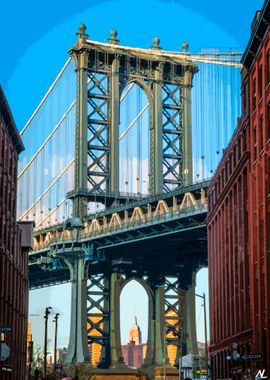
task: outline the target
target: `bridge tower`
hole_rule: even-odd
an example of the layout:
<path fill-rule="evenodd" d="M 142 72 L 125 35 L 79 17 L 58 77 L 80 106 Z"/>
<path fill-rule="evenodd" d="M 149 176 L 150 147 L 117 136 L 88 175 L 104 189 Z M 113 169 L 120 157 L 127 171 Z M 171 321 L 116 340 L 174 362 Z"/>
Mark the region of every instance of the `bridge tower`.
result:
<path fill-rule="evenodd" d="M 105 254 L 100 246 L 97 254 L 96 245 L 84 243 L 80 231 L 87 219 L 87 203 L 96 201 L 109 205 L 114 203 L 120 205 L 127 200 L 120 194 L 119 183 L 119 143 L 120 99 L 126 84 L 137 83 L 145 93 L 149 101 L 150 164 L 149 187 L 150 195 L 160 195 L 170 190 L 192 183 L 191 98 L 192 79 L 198 68 L 187 57 L 163 51 L 158 38 L 154 38 L 151 49 L 138 49 L 121 46 L 115 30 L 111 30 L 108 43 L 99 43 L 89 40 L 85 27 L 82 23 L 79 28 L 77 44 L 69 51 L 75 62 L 77 79 L 75 157 L 75 188 L 67 196 L 73 200 L 73 217 L 65 222 L 65 228 L 76 232 L 77 239 L 72 244 L 72 249 L 63 256 L 71 274 L 72 286 L 71 321 L 70 340 L 67 358 L 67 364 L 90 363 L 89 345 L 100 345 L 100 357 L 99 368 L 126 373 L 127 369 L 123 361 L 120 336 L 120 294 L 125 284 L 135 278 L 146 290 L 149 300 L 149 320 L 146 358 L 142 370 L 152 378 L 159 378 L 160 369 L 166 367 L 167 372 L 173 369 L 168 365 L 167 346 L 176 346 L 175 364 L 178 365 L 179 356 L 186 352 L 196 353 L 194 274 L 197 268 L 195 263 L 190 264 L 188 270 L 183 266 L 166 265 L 166 258 L 163 266 L 137 258 L 119 259 L 115 260 L 113 251 Z M 123 248 L 119 246 L 113 249 L 118 252 Z"/>

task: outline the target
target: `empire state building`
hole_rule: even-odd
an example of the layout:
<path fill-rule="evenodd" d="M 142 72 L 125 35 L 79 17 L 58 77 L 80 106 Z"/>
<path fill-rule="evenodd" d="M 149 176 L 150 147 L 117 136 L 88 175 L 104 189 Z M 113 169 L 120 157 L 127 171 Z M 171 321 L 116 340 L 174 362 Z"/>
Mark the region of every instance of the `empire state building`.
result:
<path fill-rule="evenodd" d="M 130 367 L 137 368 L 141 366 L 143 364 L 144 356 L 146 345 L 142 343 L 142 337 L 141 330 L 137 322 L 137 319 L 135 315 L 135 323 L 131 328 L 129 332 L 129 336 L 127 345 L 123 345 L 122 348 L 122 352 L 124 360 L 125 363 Z"/>

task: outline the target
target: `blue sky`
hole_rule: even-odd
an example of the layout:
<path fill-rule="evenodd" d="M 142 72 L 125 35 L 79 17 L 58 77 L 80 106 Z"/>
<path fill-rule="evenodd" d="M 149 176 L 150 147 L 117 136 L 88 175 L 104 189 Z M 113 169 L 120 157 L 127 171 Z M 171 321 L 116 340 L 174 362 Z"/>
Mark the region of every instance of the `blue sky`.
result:
<path fill-rule="evenodd" d="M 119 38 L 122 44 L 147 48 L 151 46 L 153 37 L 160 37 L 162 47 L 167 50 L 179 50 L 183 41 L 188 41 L 192 53 L 204 48 L 240 49 L 244 47 L 250 35 L 250 26 L 255 11 L 262 6 L 262 0 L 230 0 L 219 2 L 212 0 L 174 0 L 144 0 L 130 1 L 122 0 L 106 1 L 98 0 L 74 2 L 49 0 L 39 3 L 31 0 L 22 2 L 18 1 L 5 1 L 1 6 L 0 36 L 2 51 L 0 63 L 0 80 L 6 92 L 19 129 L 22 128 L 60 70 L 68 57 L 67 51 L 75 42 L 78 23 L 84 22 L 88 27 L 87 31 L 91 38 L 102 42 L 106 40 L 110 28 L 116 28 L 119 32 Z M 69 299 L 64 300 L 62 296 L 64 292 L 68 296 L 69 284 L 63 288 L 36 290 L 30 296 L 30 307 L 33 312 L 43 310 L 45 306 L 53 306 L 60 310 L 62 314 L 60 321 L 60 336 L 66 336 L 69 332 Z M 129 291 L 135 304 L 123 322 L 124 327 L 123 336 L 125 340 L 135 312 L 142 315 L 137 317 L 145 333 L 145 307 L 140 309 L 140 292 L 134 288 Z M 198 293 L 207 292 L 207 270 L 202 270 L 198 279 Z M 198 322 L 199 339 L 203 340 L 203 318 Z M 35 324 L 43 324 L 43 317 L 33 317 Z M 34 340 L 42 342 L 43 335 L 36 333 Z M 200 315 L 200 303 L 199 301 L 197 320 Z"/>
<path fill-rule="evenodd" d="M 23 2 L 16 1 L 11 2 L 5 1 L 1 6 L 0 34 L 3 57 L 0 61 L 0 81 L 6 90 L 19 130 L 25 123 L 68 57 L 67 52 L 75 41 L 75 33 L 80 22 L 85 22 L 88 26 L 87 31 L 92 39 L 103 41 L 108 37 L 108 30 L 113 27 L 119 31 L 119 37 L 122 43 L 133 46 L 147 47 L 151 45 L 153 37 L 157 35 L 161 38 L 161 46 L 166 49 L 179 50 L 183 41 L 189 41 L 191 51 L 197 51 L 202 47 L 236 48 L 245 46 L 249 36 L 250 26 L 255 10 L 261 7 L 262 0 L 245 0 L 218 2 L 211 0 L 206 1 L 196 0 L 192 1 L 186 0 L 143 0 L 131 1 L 121 0 L 107 1 L 97 0 L 74 2 L 53 1 L 49 0 L 44 3 L 38 3 L 31 0 Z"/>

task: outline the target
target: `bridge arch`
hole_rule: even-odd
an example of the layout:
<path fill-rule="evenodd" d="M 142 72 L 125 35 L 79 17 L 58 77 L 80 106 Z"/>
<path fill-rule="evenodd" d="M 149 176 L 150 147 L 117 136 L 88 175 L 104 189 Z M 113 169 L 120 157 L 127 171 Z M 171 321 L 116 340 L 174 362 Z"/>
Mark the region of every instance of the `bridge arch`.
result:
<path fill-rule="evenodd" d="M 122 85 L 121 89 L 119 139 L 119 179 L 120 191 L 127 193 L 145 194 L 149 193 L 150 165 L 150 158 L 151 154 L 150 141 L 151 141 L 150 134 L 152 130 L 153 116 L 153 96 L 150 89 L 144 81 L 139 79 L 133 79 L 127 81 Z"/>
<path fill-rule="evenodd" d="M 154 298 L 153 291 L 145 280 L 134 276 L 126 279 L 123 279 L 120 286 L 120 318 L 122 323 L 123 317 L 123 305 L 127 310 L 127 304 L 122 302 L 125 290 L 128 291 L 127 286 L 133 283 L 137 283 L 140 288 L 143 289 L 144 293 L 147 298 L 146 303 L 147 301 L 147 311 L 145 314 L 147 317 L 147 329 L 146 340 L 140 343 L 146 343 L 146 348 L 145 346 L 140 348 L 141 352 L 138 354 L 144 356 L 141 365 L 149 361 L 149 356 L 151 356 L 151 352 L 150 341 L 149 337 L 152 332 L 152 324 L 154 308 Z M 121 337 L 122 353 L 124 358 L 127 365 L 128 365 L 127 359 L 128 361 L 129 350 L 127 342 L 124 342 Z M 140 299 L 140 306 L 146 307 L 144 306 L 145 300 Z M 136 310 L 134 310 L 135 322 L 137 325 Z M 138 345 L 139 341 L 135 340 L 135 344 Z M 138 324 L 139 326 L 142 320 L 138 320 Z M 136 363 L 133 365 L 129 365 L 132 366 L 137 367 Z M 134 324 L 133 328 L 137 327 Z"/>
<path fill-rule="evenodd" d="M 148 84 L 143 80 L 138 78 L 134 79 L 133 78 L 131 79 L 126 80 L 128 81 L 123 82 L 120 88 L 120 95 L 122 95 L 124 90 L 128 85 L 137 84 L 146 94 L 151 107 L 152 107 L 154 99 L 153 94 Z"/>

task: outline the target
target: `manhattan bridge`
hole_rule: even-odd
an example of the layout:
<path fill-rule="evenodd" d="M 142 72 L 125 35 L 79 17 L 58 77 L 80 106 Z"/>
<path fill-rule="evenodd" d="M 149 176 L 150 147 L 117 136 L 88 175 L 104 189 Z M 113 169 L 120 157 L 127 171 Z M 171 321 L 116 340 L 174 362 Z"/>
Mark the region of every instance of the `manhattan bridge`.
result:
<path fill-rule="evenodd" d="M 183 43 L 181 52 L 164 51 L 156 37 L 149 49 L 134 48 L 121 45 L 115 30 L 111 30 L 107 44 L 90 40 L 82 23 L 77 34 L 77 43 L 69 50 L 70 57 L 21 133 L 26 150 L 20 156 L 18 183 L 18 219 L 35 221 L 34 245 L 29 257 L 30 289 L 71 281 L 71 316 L 70 339 L 66 361 L 71 368 L 80 363 L 96 374 L 137 374 L 124 364 L 121 349 L 120 324 L 120 293 L 129 281 L 135 280 L 143 286 L 148 296 L 148 332 L 146 356 L 139 373 L 157 379 L 165 364 L 168 377 L 176 377 L 179 358 L 188 353 L 197 354 L 195 311 L 195 290 L 196 272 L 207 265 L 207 202 L 206 193 L 209 181 L 236 126 L 240 110 L 240 52 L 221 52 L 217 49 L 205 50 L 196 55 L 188 52 L 188 45 Z M 91 366 L 93 350 L 99 353 L 99 362 L 96 369 Z"/>

